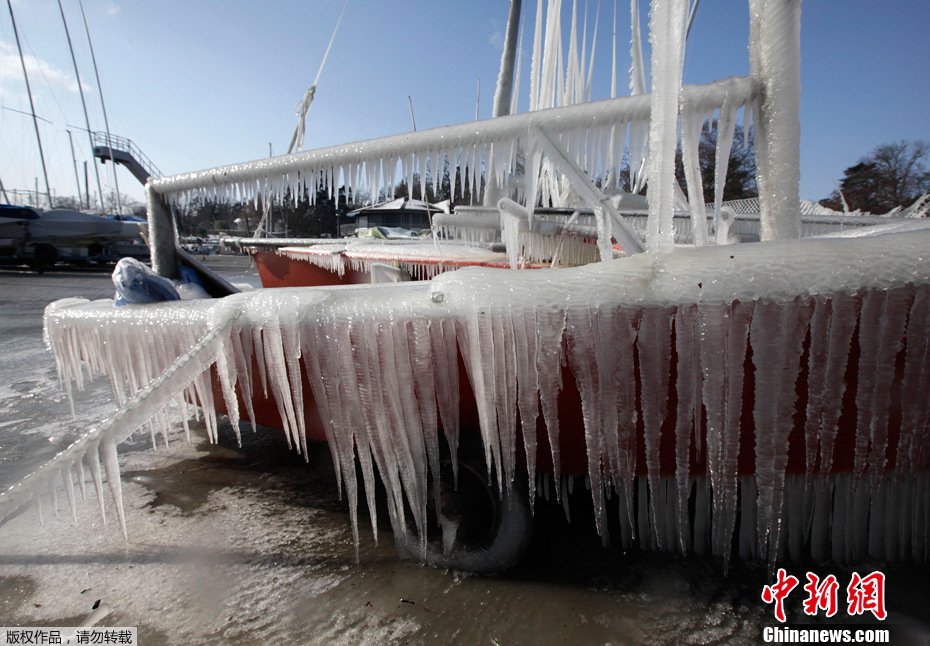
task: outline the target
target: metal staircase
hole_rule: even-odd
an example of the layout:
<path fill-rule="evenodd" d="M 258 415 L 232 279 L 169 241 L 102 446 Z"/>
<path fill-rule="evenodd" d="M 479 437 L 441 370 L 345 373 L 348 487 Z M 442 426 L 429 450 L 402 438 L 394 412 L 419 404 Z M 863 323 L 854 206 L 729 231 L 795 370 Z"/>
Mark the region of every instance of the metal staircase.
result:
<path fill-rule="evenodd" d="M 149 177 L 162 175 L 161 171 L 153 163 L 130 139 L 96 131 L 92 133 L 94 146 L 93 152 L 95 156 L 104 162 L 110 160 L 115 163 L 124 165 L 144 186 Z"/>

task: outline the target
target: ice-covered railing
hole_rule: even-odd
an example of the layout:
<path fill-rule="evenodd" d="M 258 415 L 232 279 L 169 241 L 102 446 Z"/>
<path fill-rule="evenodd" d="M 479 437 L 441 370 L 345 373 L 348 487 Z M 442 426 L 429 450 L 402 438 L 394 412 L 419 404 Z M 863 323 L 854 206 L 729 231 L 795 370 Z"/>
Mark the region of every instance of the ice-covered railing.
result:
<path fill-rule="evenodd" d="M 587 169 L 592 177 L 606 176 L 608 170 L 619 166 L 619 158 L 609 158 L 609 152 L 623 149 L 628 124 L 648 121 L 650 116 L 650 96 L 643 95 L 612 99 L 363 141 L 166 177 L 153 178 L 150 185 L 155 192 L 171 200 L 182 200 L 199 197 L 228 201 L 253 199 L 265 195 L 281 198 L 289 191 L 292 196 L 301 195 L 300 186 L 313 186 L 320 177 L 331 193 L 343 185 L 351 192 L 364 185 L 375 194 L 403 179 L 411 186 L 416 185 L 414 174 L 425 188 L 428 176 L 435 185 L 441 180 L 443 164 L 460 169 L 460 178 L 474 184 L 488 162 L 492 143 L 496 157 L 493 166 L 500 182 L 505 183 L 508 174 L 516 172 L 517 154 L 530 149 L 528 132 L 531 122 L 560 141 L 581 167 Z M 736 109 L 751 103 L 755 95 L 753 83 L 747 78 L 733 78 L 702 86 L 686 86 L 682 92 L 683 99 L 696 114 L 707 115 L 725 104 Z M 460 191 L 464 188 L 460 183 L 455 190 Z"/>
<path fill-rule="evenodd" d="M 430 283 L 371 287 L 271 290 L 160 310 L 89 305 L 49 309 L 46 332 L 66 378 L 90 368 L 126 385 L 153 355 L 168 363 L 191 354 L 176 333 L 192 319 L 210 321 L 203 329 L 218 344 L 200 365 L 198 379 L 204 380 L 211 365 L 234 412 L 236 389 L 247 403 L 263 389 L 273 396 L 290 441 L 301 448 L 309 406 L 317 408 L 355 520 L 357 459 L 367 497 L 373 495 L 375 467 L 388 490 L 392 526 L 403 529 L 409 509 L 423 527 L 429 474 L 436 474 L 439 429 L 455 448 L 459 431 L 458 355 L 462 355 L 478 408 L 482 441 L 490 468 L 507 490 L 524 462 L 534 483 L 538 451 L 550 450 L 555 483 L 565 471 L 558 447 L 582 441 L 599 531 L 605 533 L 608 500 L 617 498 L 622 542 L 657 549 L 729 556 L 734 545 L 742 556 L 774 560 L 782 555 L 857 560 L 864 558 L 930 559 L 930 407 L 922 395 L 930 384 L 930 232 L 925 230 L 863 239 L 802 240 L 650 253 L 574 269 L 510 273 L 481 269 L 446 273 Z M 187 373 L 161 395 L 166 404 L 185 392 L 212 414 L 214 398 Z M 556 403 L 570 382 L 578 389 L 581 411 L 565 416 Z M 134 342 L 144 346 L 128 368 L 120 349 Z M 163 323 L 141 331 L 126 323 L 140 315 Z M 537 445 L 537 423 L 552 448 Z M 140 417 L 125 424 L 139 426 L 149 419 Z"/>
<path fill-rule="evenodd" d="M 618 235 L 625 250 L 634 253 L 639 245 L 594 182 L 600 177 L 610 184 L 617 178 L 624 150 L 628 150 L 636 189 L 648 179 L 649 213 L 647 247 L 668 249 L 673 243 L 672 216 L 678 192 L 674 175 L 674 158 L 681 130 L 681 147 L 696 244 L 708 243 L 697 153 L 702 124 L 716 113 L 719 134 L 716 147 L 715 226 L 718 243 L 728 238 L 719 207 L 739 108 L 749 108 L 755 125 L 762 240 L 798 237 L 799 198 L 800 3 L 786 0 L 750 0 L 749 52 L 751 76 L 682 88 L 688 0 L 652 1 L 650 11 L 651 93 L 646 93 L 637 0 L 632 0 L 631 96 L 564 107 L 565 101 L 588 98 L 590 71 L 577 57 L 579 51 L 574 22 L 566 78 L 561 78 L 560 0 L 550 0 L 543 42 L 542 1 L 538 5 L 531 74 L 531 112 L 343 145 L 153 180 L 147 189 L 154 266 L 161 275 L 175 275 L 174 233 L 168 205 L 194 197 L 225 200 L 291 196 L 296 200 L 308 186 L 312 200 L 321 184 L 333 195 L 341 186 L 352 192 L 364 185 L 373 195 L 393 186 L 399 174 L 412 188 L 417 178 L 423 193 L 429 177 L 436 189 L 444 168 L 459 170 L 453 190 L 476 195 L 486 184 L 485 203 L 492 205 L 501 197 L 514 198 L 529 208 L 530 221 L 536 204 L 562 206 L 578 197 L 597 214 L 602 259 L 610 258 L 610 235 Z M 523 181 L 510 178 L 525 173 Z"/>
<path fill-rule="evenodd" d="M 574 192 L 603 219 L 599 225 L 601 258 L 610 258 L 610 232 L 616 234 L 627 252 L 639 247 L 637 238 L 623 239 L 622 220 L 614 213 L 612 228 L 602 211 L 611 207 L 594 183 L 595 178 L 617 175 L 628 130 L 632 135 L 649 124 L 655 97 L 639 95 L 497 118 L 332 147 L 168 177 L 155 178 L 146 186 L 154 268 L 162 275 L 175 276 L 175 232 L 168 203 L 201 197 L 220 201 L 257 200 L 261 197 L 282 198 L 288 193 L 296 199 L 307 185 L 312 189 L 321 181 L 332 195 L 341 187 L 354 192 L 363 186 L 374 194 L 394 186 L 399 174 L 412 187 L 416 176 L 423 190 L 429 177 L 435 185 L 441 180 L 443 167 L 458 168 L 460 182 L 470 181 L 472 194 L 478 194 L 482 172 L 493 168 L 494 181 L 523 203 L 535 205 L 539 196 L 558 204 L 563 197 L 542 194 L 551 183 L 539 181 L 544 168 L 554 169 L 569 179 Z M 737 110 L 754 106 L 757 85 L 751 79 L 735 77 L 707 85 L 682 87 L 681 100 L 691 121 L 702 122 L 717 110 L 722 115 L 717 118 L 735 122 Z M 514 184 L 508 180 L 517 172 L 520 158 L 527 159 L 526 181 Z M 721 139 L 718 146 L 727 146 L 721 154 L 727 157 L 732 140 Z M 455 190 L 466 191 L 463 182 Z"/>

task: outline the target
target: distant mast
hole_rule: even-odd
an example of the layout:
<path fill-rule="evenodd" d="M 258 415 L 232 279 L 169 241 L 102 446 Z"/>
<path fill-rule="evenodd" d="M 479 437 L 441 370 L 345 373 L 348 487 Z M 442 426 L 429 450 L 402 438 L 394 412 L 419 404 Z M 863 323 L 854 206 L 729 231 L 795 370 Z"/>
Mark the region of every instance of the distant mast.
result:
<path fill-rule="evenodd" d="M 88 113 L 79 71 L 76 60 L 69 30 L 62 5 L 61 0 L 57 0 L 73 64 L 79 92 L 81 99 L 84 114 L 86 130 L 92 154 L 93 154 L 93 140 L 89 120 Z M 94 167 L 98 189 L 98 194 L 101 212 L 105 211 L 104 198 L 100 179 L 99 170 L 95 162 Z"/>
<path fill-rule="evenodd" d="M 76 158 L 71 129 L 65 129 L 68 136 L 76 184 L 79 204 L 83 204 L 83 198 L 80 183 Z"/>
<path fill-rule="evenodd" d="M 107 144 L 110 160 L 114 159 L 112 147 L 111 148 L 112 141 L 107 112 L 106 108 L 96 59 L 82 0 L 79 0 L 79 5 L 94 69 L 97 86 L 102 109 L 107 139 Z M 117 205 L 117 213 L 122 214 L 121 199 L 118 180 L 117 169 L 117 164 L 113 160 L 112 167 Z"/>
<path fill-rule="evenodd" d="M 11 0 L 7 0 L 8 7 L 15 38 L 17 45 L 30 105 L 31 115 L 33 120 L 38 147 L 46 189 L 46 193 L 49 207 L 53 207 L 43 148 L 37 119 L 35 111 L 33 98 L 24 59 L 19 36 L 12 7 Z"/>

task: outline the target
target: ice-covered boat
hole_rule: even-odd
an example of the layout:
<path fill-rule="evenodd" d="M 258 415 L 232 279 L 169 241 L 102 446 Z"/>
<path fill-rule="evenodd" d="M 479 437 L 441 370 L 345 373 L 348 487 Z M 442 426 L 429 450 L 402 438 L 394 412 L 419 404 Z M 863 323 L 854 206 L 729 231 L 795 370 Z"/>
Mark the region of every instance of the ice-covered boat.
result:
<path fill-rule="evenodd" d="M 519 205 L 511 204 L 509 209 L 460 206 L 455 213 L 437 212 L 418 223 L 426 229 L 393 228 L 383 224 L 386 220 L 360 216 L 359 224 L 373 224 L 361 230 L 368 235 L 335 239 L 225 238 L 224 245 L 249 253 L 255 263 L 263 288 L 369 283 L 380 278 L 379 272 L 388 272 L 391 280 L 417 280 L 428 279 L 446 271 L 467 267 L 485 267 L 531 269 L 546 267 L 571 267 L 598 261 L 597 228 L 591 223 L 578 223 L 580 209 L 538 209 L 535 226 L 531 229 L 527 213 Z M 590 209 L 585 220 L 592 220 Z"/>
<path fill-rule="evenodd" d="M 240 417 L 283 429 L 296 448 L 313 439 L 328 442 L 356 527 L 357 496 L 363 491 L 374 518 L 376 479 L 386 488 L 391 525 L 402 545 L 419 535 L 414 551 L 427 560 L 472 569 L 494 569 L 519 552 L 534 495 L 542 486 L 564 494 L 576 474 L 589 486 L 599 532 L 606 538 L 608 507 L 616 505 L 621 542 L 651 549 L 777 560 L 787 556 L 856 561 L 868 557 L 926 561 L 930 553 L 930 408 L 924 394 L 930 381 L 930 231 L 925 222 L 895 223 L 853 236 L 799 239 L 798 160 L 799 4 L 785 0 L 751 0 L 750 77 L 680 87 L 686 1 L 653 1 L 653 93 L 516 115 L 153 180 L 146 186 L 157 270 L 170 276 L 179 262 L 168 203 L 192 194 L 224 197 L 281 194 L 308 178 L 378 184 L 382 166 L 403 162 L 410 175 L 448 157 L 465 169 L 491 168 L 501 188 L 520 154 L 527 160 L 525 185 L 514 196 L 533 206 L 550 178 L 568 182 L 593 210 L 602 262 L 561 270 L 462 269 L 427 282 L 265 290 L 205 300 L 114 309 L 109 303 L 58 302 L 46 311 L 46 332 L 65 383 L 81 385 L 87 374 L 106 374 L 122 407 L 120 413 L 0 499 L 6 509 L 21 505 L 59 479 L 72 489 L 73 475 L 89 463 L 99 489 L 102 458 L 120 515 L 116 444 L 140 426 L 165 427 L 169 407 L 202 407 L 214 438 L 217 412 L 226 411 L 237 430 Z M 757 132 L 762 242 L 711 245 L 695 155 L 701 124 L 708 112 L 730 125 L 741 106 L 753 111 Z M 588 174 L 617 164 L 617 152 L 649 130 L 647 250 L 613 260 L 611 239 L 629 239 L 630 227 Z M 680 116 L 695 246 L 675 247 L 673 162 Z M 712 215 L 717 234 L 730 226 L 719 209 Z M 718 156 L 725 160 L 729 142 L 722 136 Z M 497 204 L 502 211 L 515 208 L 505 197 Z"/>
<path fill-rule="evenodd" d="M 247 252 L 253 259 L 263 287 L 268 288 L 371 283 L 373 266 L 393 268 L 389 279 L 412 280 L 429 279 L 446 271 L 467 267 L 485 267 L 530 269 L 579 266 L 600 260 L 594 214 L 590 208 L 570 209 L 536 209 L 535 230 L 530 231 L 526 217 L 517 219 L 524 226 L 507 243 L 504 239 L 510 214 L 494 208 L 460 207 L 457 213 L 434 216 L 434 235 L 406 236 L 390 239 L 388 235 L 335 239 L 225 238 L 224 245 Z M 801 237 L 847 234 L 889 224 L 889 217 L 801 212 Z M 760 217 L 757 198 L 722 204 L 728 219 L 727 233 L 732 242 L 760 241 Z M 675 244 L 693 245 L 691 216 L 678 210 L 673 219 Z M 640 244 L 644 242 L 648 209 L 626 209 L 622 213 Z M 618 240 L 611 239 L 617 257 L 625 254 Z"/>

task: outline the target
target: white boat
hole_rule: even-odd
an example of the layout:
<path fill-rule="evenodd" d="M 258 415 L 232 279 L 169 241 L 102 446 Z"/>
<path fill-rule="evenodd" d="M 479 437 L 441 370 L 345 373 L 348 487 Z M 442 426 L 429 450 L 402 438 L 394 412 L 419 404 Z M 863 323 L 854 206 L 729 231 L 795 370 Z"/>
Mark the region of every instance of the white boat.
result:
<path fill-rule="evenodd" d="M 148 257 L 148 249 L 142 236 L 146 229 L 145 222 L 136 221 L 85 213 L 69 209 L 42 210 L 25 207 L 5 207 L 0 213 L 0 248 L 6 248 L 6 254 L 1 258 L 9 262 L 24 262 L 42 267 L 51 266 L 60 260 L 72 262 L 83 262 L 96 259 L 108 259 L 113 261 L 123 256 Z"/>
<path fill-rule="evenodd" d="M 43 211 L 37 219 L 29 222 L 25 230 L 26 239 L 34 243 L 43 243 L 64 246 L 87 246 L 96 243 L 137 238 L 144 230 L 144 223 L 113 218 L 67 209 L 52 209 Z"/>
<path fill-rule="evenodd" d="M 39 218 L 39 211 L 29 207 L 12 205 L 0 205 L 0 249 L 11 249 L 16 247 L 24 237 L 24 232 L 29 223 Z"/>

